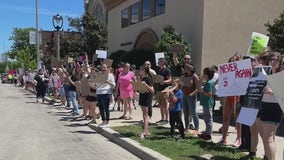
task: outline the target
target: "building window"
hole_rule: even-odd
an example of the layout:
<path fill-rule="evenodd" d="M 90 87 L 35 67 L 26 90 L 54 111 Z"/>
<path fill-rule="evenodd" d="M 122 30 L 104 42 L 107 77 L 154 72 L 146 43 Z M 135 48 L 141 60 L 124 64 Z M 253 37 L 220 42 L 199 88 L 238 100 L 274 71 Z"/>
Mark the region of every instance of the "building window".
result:
<path fill-rule="evenodd" d="M 147 19 L 151 17 L 151 4 L 152 0 L 142 0 L 142 20 L 143 20 Z"/>
<path fill-rule="evenodd" d="M 155 16 L 157 16 L 161 14 L 164 14 L 165 12 L 165 0 L 155 0 Z"/>
<path fill-rule="evenodd" d="M 128 22 L 129 12 L 127 7 L 126 9 L 122 10 L 122 11 L 121 15 L 122 13 L 121 20 L 121 24 L 122 26 L 121 27 L 123 28 L 128 26 Z"/>
<path fill-rule="evenodd" d="M 96 18 L 100 19 L 103 23 L 105 21 L 104 18 L 103 6 L 102 5 L 98 3 L 95 7 L 95 14 L 94 14 Z"/>
<path fill-rule="evenodd" d="M 131 24 L 135 24 L 135 23 L 139 22 L 139 5 L 140 4 L 136 3 L 135 4 L 131 6 Z"/>

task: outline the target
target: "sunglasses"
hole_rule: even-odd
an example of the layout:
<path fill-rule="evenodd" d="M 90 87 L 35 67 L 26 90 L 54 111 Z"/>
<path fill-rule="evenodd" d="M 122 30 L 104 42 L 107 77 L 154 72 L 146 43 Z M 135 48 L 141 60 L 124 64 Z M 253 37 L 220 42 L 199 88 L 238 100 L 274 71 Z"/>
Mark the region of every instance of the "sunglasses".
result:
<path fill-rule="evenodd" d="M 184 58 L 184 60 L 191 60 L 191 58 Z"/>

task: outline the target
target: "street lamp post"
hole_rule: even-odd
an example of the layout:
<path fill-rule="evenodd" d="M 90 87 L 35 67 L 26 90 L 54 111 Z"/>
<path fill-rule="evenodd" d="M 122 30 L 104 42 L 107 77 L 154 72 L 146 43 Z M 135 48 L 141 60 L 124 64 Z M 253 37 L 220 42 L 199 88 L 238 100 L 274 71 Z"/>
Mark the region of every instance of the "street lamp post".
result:
<path fill-rule="evenodd" d="M 57 30 L 57 59 L 59 62 L 60 58 L 60 35 L 59 31 L 60 31 L 63 25 L 63 17 L 61 15 L 57 14 L 53 16 L 53 25 L 56 30 Z"/>

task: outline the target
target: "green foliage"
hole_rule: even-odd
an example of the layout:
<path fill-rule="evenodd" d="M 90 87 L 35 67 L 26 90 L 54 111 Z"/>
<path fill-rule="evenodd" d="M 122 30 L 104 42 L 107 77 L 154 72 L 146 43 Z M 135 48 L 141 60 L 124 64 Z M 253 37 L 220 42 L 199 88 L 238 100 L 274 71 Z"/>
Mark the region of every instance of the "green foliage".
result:
<path fill-rule="evenodd" d="M 170 129 L 162 126 L 154 125 L 148 126 L 151 134 L 148 139 L 141 139 L 138 135 L 143 132 L 143 128 L 138 125 L 132 125 L 130 126 L 120 126 L 111 128 L 118 132 L 122 135 L 126 137 L 130 138 L 136 141 L 142 145 L 146 147 L 154 150 L 172 159 L 179 160 L 187 160 L 202 159 L 201 156 L 208 154 L 212 155 L 211 159 L 226 160 L 234 160 L 245 159 L 258 160 L 261 158 L 255 157 L 249 157 L 245 154 L 233 148 L 216 144 L 212 142 L 208 142 L 198 138 L 194 138 L 194 137 L 190 135 L 186 135 L 185 140 L 179 140 L 179 133 L 175 133 L 174 137 L 169 137 Z"/>
<path fill-rule="evenodd" d="M 284 9 L 277 20 L 276 18 L 273 22 L 273 24 L 269 23 L 269 22 L 264 25 L 267 27 L 268 35 L 270 37 L 269 44 L 270 47 L 273 51 L 277 51 L 281 53 L 282 54 L 284 54 Z"/>
<path fill-rule="evenodd" d="M 176 75 L 177 70 L 176 69 L 174 66 L 171 53 L 169 53 L 170 46 L 173 44 L 181 44 L 185 46 L 184 49 L 184 53 L 178 56 L 179 59 L 182 59 L 185 54 L 190 54 L 190 47 L 189 45 L 184 38 L 182 34 L 178 34 L 172 26 L 168 25 L 166 26 L 165 26 L 162 32 L 160 39 L 156 45 L 158 50 L 158 52 L 164 52 L 166 60 L 167 60 L 168 64 L 167 66 L 171 69 L 173 75 Z"/>
<path fill-rule="evenodd" d="M 9 39 L 10 40 L 14 41 L 10 51 L 8 55 L 10 59 L 15 59 L 18 51 L 21 50 L 29 49 L 29 50 L 31 53 L 32 57 L 36 59 L 37 55 L 36 54 L 36 46 L 34 45 L 29 44 L 29 31 L 35 31 L 35 29 L 33 28 L 13 28 L 12 34 Z"/>
<path fill-rule="evenodd" d="M 21 67 L 21 64 L 24 64 L 25 69 L 35 69 L 37 67 L 36 64 L 37 63 L 35 57 L 34 59 L 32 52 L 31 54 L 30 48 L 25 48 L 27 49 L 22 49 L 17 51 L 16 54 L 16 59 L 17 61 L 13 63 L 14 67 L 12 68 L 16 67 L 14 68 L 16 69 Z"/>
<path fill-rule="evenodd" d="M 94 54 L 97 49 L 106 49 L 107 35 L 107 29 L 105 25 L 99 20 L 94 17 L 87 12 L 83 15 L 82 21 L 83 33 L 84 40 L 85 42 L 84 49 L 85 51 L 88 55 L 90 58 Z"/>

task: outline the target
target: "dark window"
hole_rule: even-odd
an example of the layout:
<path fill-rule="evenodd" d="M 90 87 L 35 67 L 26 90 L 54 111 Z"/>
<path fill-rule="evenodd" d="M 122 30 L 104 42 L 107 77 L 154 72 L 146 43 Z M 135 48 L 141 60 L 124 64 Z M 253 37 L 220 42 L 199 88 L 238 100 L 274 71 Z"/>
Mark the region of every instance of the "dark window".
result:
<path fill-rule="evenodd" d="M 164 14 L 165 12 L 165 0 L 155 0 L 155 16 L 157 16 L 161 14 Z"/>
<path fill-rule="evenodd" d="M 143 20 L 147 19 L 151 17 L 151 0 L 143 0 L 142 3 L 142 20 Z"/>
<path fill-rule="evenodd" d="M 123 28 L 128 26 L 128 19 L 129 13 L 128 12 L 128 8 L 125 9 L 121 11 L 123 12 L 120 14 L 122 14 L 121 17 L 121 24 L 122 26 L 121 27 Z"/>
<path fill-rule="evenodd" d="M 134 24 L 138 22 L 139 20 L 139 5 L 140 4 L 136 3 L 135 4 L 131 6 L 131 24 Z"/>

